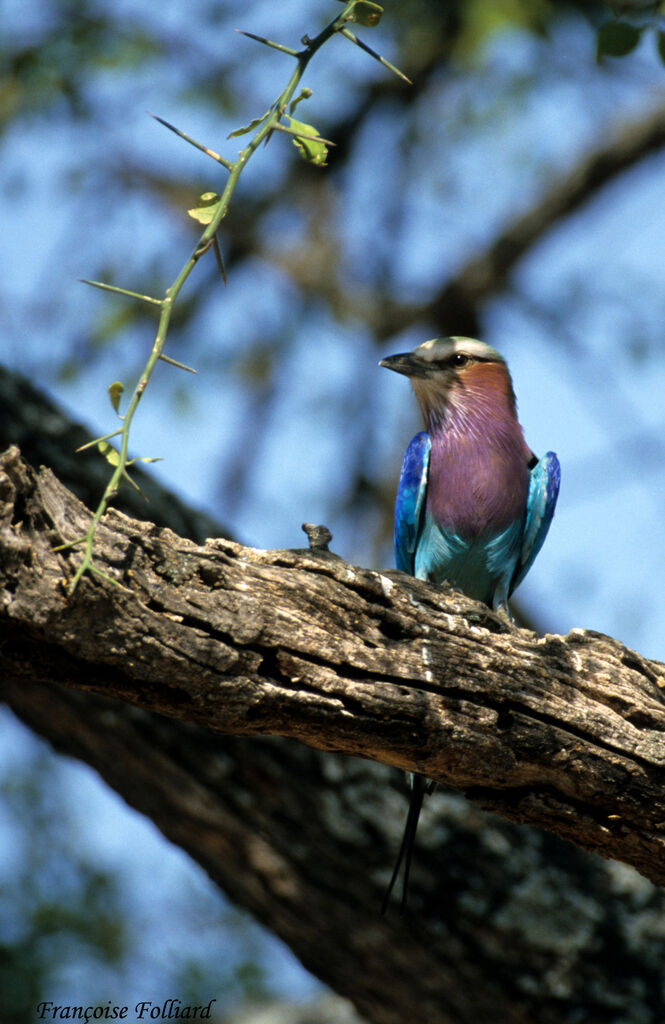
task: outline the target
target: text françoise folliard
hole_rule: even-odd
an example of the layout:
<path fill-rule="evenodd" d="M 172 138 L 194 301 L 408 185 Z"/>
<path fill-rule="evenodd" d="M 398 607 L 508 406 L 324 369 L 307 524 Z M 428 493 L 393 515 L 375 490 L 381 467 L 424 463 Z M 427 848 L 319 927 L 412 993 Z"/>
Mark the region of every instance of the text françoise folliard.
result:
<path fill-rule="evenodd" d="M 93 1021 L 130 1021 L 130 1007 L 126 1005 L 114 1005 L 110 1000 L 104 1005 L 58 1005 L 51 1001 L 43 1001 L 38 1004 L 36 1014 L 38 1020 L 57 1021 L 82 1021 L 88 1024 Z M 212 998 L 207 1005 L 183 1005 L 180 999 L 168 999 L 160 1003 L 149 1001 L 138 1002 L 133 1009 L 134 1019 L 138 1021 L 149 1021 L 206 1020 L 210 1018 L 212 1006 L 217 1000 Z"/>

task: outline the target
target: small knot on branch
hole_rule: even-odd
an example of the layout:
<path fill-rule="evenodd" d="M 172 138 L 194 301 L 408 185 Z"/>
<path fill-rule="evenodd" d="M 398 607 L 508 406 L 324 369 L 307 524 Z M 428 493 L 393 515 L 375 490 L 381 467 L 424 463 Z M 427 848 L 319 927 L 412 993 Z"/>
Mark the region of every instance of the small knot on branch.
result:
<path fill-rule="evenodd" d="M 324 525 L 317 525 L 310 523 L 303 523 L 301 528 L 307 535 L 310 549 L 320 551 L 329 551 L 328 545 L 332 539 L 332 532 Z"/>

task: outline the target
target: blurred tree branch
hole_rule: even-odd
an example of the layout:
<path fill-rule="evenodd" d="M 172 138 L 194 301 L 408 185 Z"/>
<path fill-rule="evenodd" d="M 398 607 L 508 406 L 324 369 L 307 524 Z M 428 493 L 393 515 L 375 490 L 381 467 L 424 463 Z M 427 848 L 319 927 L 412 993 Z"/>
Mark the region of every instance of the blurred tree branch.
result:
<path fill-rule="evenodd" d="M 370 290 L 340 280 L 334 269 L 340 264 L 331 255 L 339 253 L 338 223 L 330 177 L 314 179 L 308 166 L 294 161 L 289 168 L 286 181 L 280 180 L 280 193 L 297 196 L 310 220 L 303 244 L 285 251 L 273 245 L 263 226 L 264 217 L 273 209 L 273 193 L 245 198 L 241 209 L 230 209 L 225 222 L 225 261 L 229 269 L 259 254 L 286 272 L 303 296 L 323 298 L 340 321 L 357 320 L 373 334 L 378 344 L 419 322 L 437 325 L 440 334 L 482 335 L 482 304 L 505 287 L 515 266 L 554 227 L 592 201 L 610 183 L 665 146 L 665 114 L 660 106 L 632 121 L 617 127 L 607 142 L 583 154 L 565 176 L 537 198 L 529 208 L 518 213 L 486 247 L 440 285 L 437 291 L 423 302 L 399 302 L 378 284 Z M 326 133 L 336 141 L 329 159 L 332 178 L 337 168 L 343 169 L 353 144 L 376 104 L 385 101 L 397 103 L 407 112 L 425 88 L 437 64 L 423 66 L 409 91 L 391 79 L 368 88 L 351 114 L 326 126 Z M 125 160 L 115 173 L 124 184 L 160 195 L 172 206 L 175 183 L 153 170 Z M 213 277 L 198 285 L 199 290 L 209 286 Z"/>
<path fill-rule="evenodd" d="M 466 264 L 451 278 L 442 282 L 437 292 L 425 301 L 417 303 L 400 302 L 381 290 L 357 290 L 338 280 L 330 271 L 331 259 L 314 260 L 308 248 L 285 254 L 270 249 L 270 255 L 305 293 L 311 292 L 324 296 L 341 319 L 356 318 L 373 333 L 378 343 L 420 322 L 435 324 L 440 335 L 457 334 L 475 337 L 482 335 L 482 304 L 505 287 L 517 263 L 556 225 L 594 199 L 604 187 L 648 156 L 662 149 L 665 142 L 665 113 L 658 107 L 645 116 L 620 128 L 606 144 L 582 156 L 565 177 L 543 194 L 532 206 L 509 223 L 485 249 Z M 344 124 L 328 129 L 334 138 L 344 137 L 353 127 Z M 328 247 L 334 247 L 333 223 L 332 217 L 329 229 L 323 236 Z M 324 181 L 311 186 L 320 191 L 330 188 Z M 329 203 L 316 202 L 314 208 L 326 209 Z"/>

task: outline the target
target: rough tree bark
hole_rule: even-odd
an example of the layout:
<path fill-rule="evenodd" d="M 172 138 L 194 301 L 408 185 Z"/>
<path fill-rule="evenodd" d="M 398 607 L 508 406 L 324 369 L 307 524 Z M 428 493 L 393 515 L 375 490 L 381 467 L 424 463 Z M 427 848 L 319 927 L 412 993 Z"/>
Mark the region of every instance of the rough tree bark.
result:
<path fill-rule="evenodd" d="M 71 598 L 63 593 L 77 550 L 53 550 L 84 535 L 91 514 L 47 469 L 36 475 L 11 447 L 0 459 L 0 585 L 4 624 L 13 641 L 2 654 L 8 676 L 43 683 L 45 662 L 62 682 L 234 735 L 277 735 L 425 774 L 512 820 L 547 827 L 583 847 L 630 863 L 657 884 L 665 884 L 665 668 L 600 635 L 576 629 L 566 637 L 536 635 L 515 629 L 484 606 L 450 590 L 399 576 L 354 568 L 325 550 L 264 552 L 221 539 L 203 546 L 111 510 L 99 529 L 96 558 L 99 567 L 122 588 L 88 577 Z"/>
<path fill-rule="evenodd" d="M 3 696 L 22 718 L 60 747 L 91 762 L 114 787 L 202 863 L 227 892 L 283 937 L 310 968 L 376 1021 L 573 1021 L 582 1007 L 587 1020 L 625 1019 L 626 1007 L 639 1007 L 643 1020 L 659 1020 L 665 1007 L 658 961 L 664 945 L 655 921 L 664 900 L 649 884 L 535 830 L 517 829 L 443 791 L 431 798 L 420 838 L 409 919 L 378 917 L 380 898 L 398 842 L 404 807 L 387 784 L 391 770 L 278 739 L 246 740 L 241 734 L 277 733 L 320 748 L 359 754 L 441 779 L 504 816 L 550 827 L 584 845 L 629 860 L 655 881 L 663 879 L 663 732 L 662 669 L 606 638 L 583 632 L 541 639 L 509 627 L 480 605 L 395 574 L 356 569 L 326 552 L 258 552 L 224 541 L 203 547 L 113 511 L 100 531 L 99 564 L 132 592 L 88 580 L 71 600 L 61 588 L 71 555 L 52 552 L 55 543 L 78 535 L 89 513 L 50 473 L 32 471 L 12 450 L 2 458 L 0 673 Z"/>
<path fill-rule="evenodd" d="M 0 619 L 0 694 L 22 719 L 61 750 L 88 761 L 131 804 L 152 818 L 165 835 L 188 851 L 230 895 L 286 941 L 309 969 L 352 1000 L 370 1020 L 389 1024 L 420 1019 L 430 1022 L 545 1022 L 610 1021 L 661 1022 L 665 1015 L 663 975 L 665 895 L 630 869 L 585 853 L 545 831 L 512 825 L 440 787 L 426 805 L 420 829 L 407 918 L 379 918 L 378 909 L 399 840 L 406 805 L 401 773 L 376 762 L 322 751 L 286 739 L 225 736 L 205 727 L 63 685 L 75 681 L 128 685 L 127 666 L 98 665 L 93 674 L 82 658 L 44 640 L 50 617 L 45 607 L 32 625 Z M 77 431 L 45 397 L 10 375 L 1 376 L 0 445 L 18 437 L 32 438 L 31 458 L 57 464 L 59 474 L 84 497 L 86 482 L 59 440 Z M 354 602 L 365 602 L 379 619 L 387 610 L 388 597 L 413 593 L 422 607 L 409 606 L 409 616 L 421 617 L 428 608 L 449 628 L 444 605 L 454 617 L 462 608 L 403 577 L 386 596 L 378 576 L 355 570 L 357 582 L 334 580 L 346 567 L 320 555 L 274 554 L 277 570 L 288 575 L 300 560 L 319 586 L 341 587 Z M 430 737 L 434 721 L 424 711 L 438 700 L 429 685 L 415 708 L 401 696 L 410 682 L 385 683 L 385 706 L 404 709 L 393 724 L 382 718 L 378 746 L 398 748 L 411 727 L 422 724 Z M 109 588 L 88 584 L 78 609 L 91 597 L 97 613 L 91 644 L 103 643 L 112 622 Z M 359 718 L 359 705 L 344 707 L 333 673 L 325 698 L 335 719 Z M 509 642 L 510 633 L 474 605 L 478 619 L 467 630 L 488 628 L 488 641 Z M 514 728 L 515 709 L 502 721 L 495 701 L 487 707 L 488 733 Z M 240 566 L 235 547 L 208 552 L 224 573 Z M 160 692 L 175 705 L 176 694 L 159 678 L 140 682 L 143 699 Z M 316 696 L 288 685 L 285 696 L 292 705 L 316 709 Z M 177 713 L 206 719 L 205 707 L 182 691 Z M 182 542 L 171 558 L 167 547 L 160 585 L 173 589 L 167 577 L 182 561 Z M 144 525 L 139 527 L 141 557 L 166 536 Z M 50 596 L 60 627 L 68 605 L 52 576 Z M 16 479 L 5 484 L 15 496 L 17 479 L 35 483 L 31 472 L 10 459 Z M 258 553 L 245 569 L 262 575 L 269 567 L 270 555 Z M 450 689 L 451 723 L 463 721 L 462 700 Z M 19 551 L 9 553 L 15 570 L 29 555 L 19 538 Z M 171 502 L 154 501 L 161 522 L 168 522 Z M 599 760 L 617 763 L 618 753 L 600 749 Z M 410 641 L 382 636 L 382 643 L 396 648 Z M 173 525 L 181 529 L 183 508 L 174 506 Z M 301 715 L 308 730 L 315 728 L 317 716 Z M 479 692 L 471 687 L 469 707 L 477 709 Z M 27 536 L 29 509 L 18 510 Z M 621 726 L 623 739 L 642 723 Z M 199 625 L 173 623 L 198 635 Z M 281 681 L 273 695 L 273 710 L 278 709 Z M 608 640 L 611 663 L 620 648 Z M 146 638 L 144 649 L 157 646 L 157 638 Z M 217 698 L 210 714 L 224 714 Z M 313 605 L 318 590 L 303 597 Z M 68 497 L 66 507 L 82 512 Z M 635 679 L 646 669 L 639 660 Z M 188 529 L 201 536 L 194 520 Z"/>

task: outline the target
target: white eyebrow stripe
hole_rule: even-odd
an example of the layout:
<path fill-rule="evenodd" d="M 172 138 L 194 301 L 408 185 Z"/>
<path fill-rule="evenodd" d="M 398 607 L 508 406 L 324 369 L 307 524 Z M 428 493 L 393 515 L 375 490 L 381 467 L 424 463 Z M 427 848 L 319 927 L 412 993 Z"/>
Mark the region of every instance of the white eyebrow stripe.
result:
<path fill-rule="evenodd" d="M 444 360 L 457 353 L 462 353 L 480 359 L 497 359 L 497 353 L 488 345 L 475 339 L 455 336 L 447 338 L 431 339 L 421 344 L 413 350 L 413 355 L 426 362 L 431 362 Z"/>

